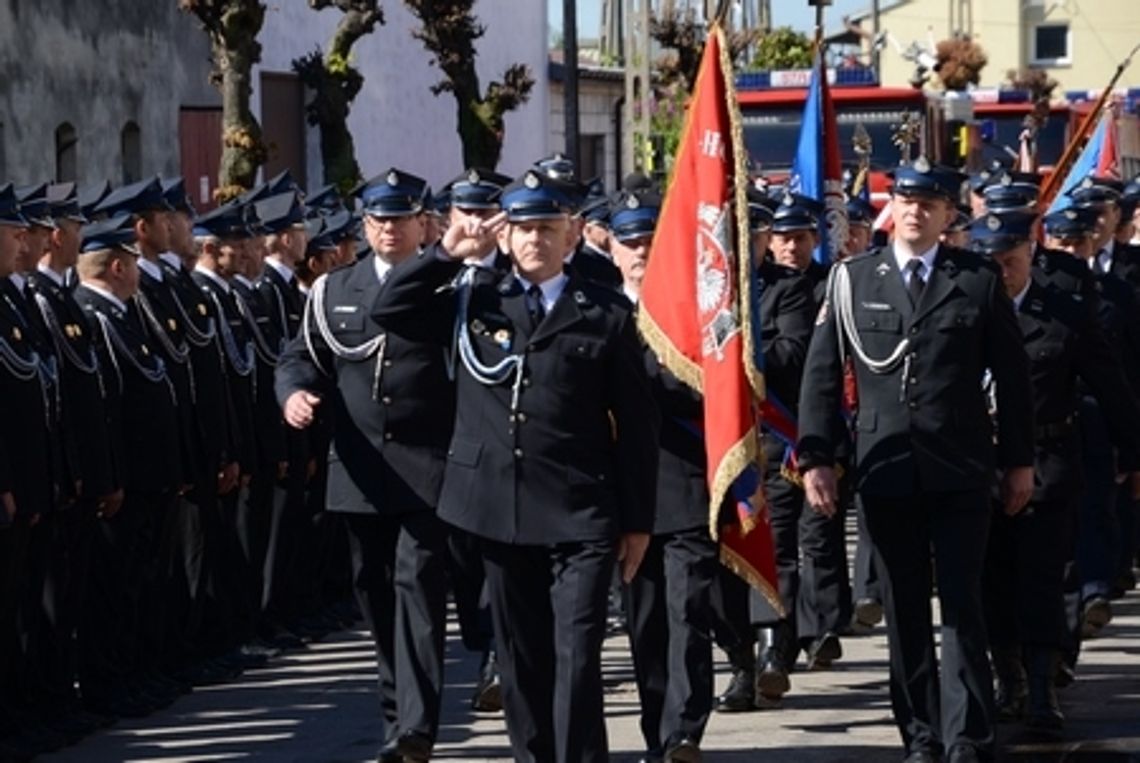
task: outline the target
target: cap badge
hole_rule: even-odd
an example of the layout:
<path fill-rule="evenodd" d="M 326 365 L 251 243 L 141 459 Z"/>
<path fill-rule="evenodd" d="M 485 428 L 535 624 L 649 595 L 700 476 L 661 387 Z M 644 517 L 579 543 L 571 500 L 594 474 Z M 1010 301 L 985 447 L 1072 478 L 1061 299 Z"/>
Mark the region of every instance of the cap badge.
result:
<path fill-rule="evenodd" d="M 541 182 L 537 174 L 533 172 L 528 172 L 524 179 L 524 184 L 526 188 L 534 190 L 540 187 Z"/>
<path fill-rule="evenodd" d="M 987 228 L 991 231 L 999 231 L 1002 227 L 1002 222 L 1000 218 L 995 215 L 990 215 L 987 217 L 986 224 Z"/>
<path fill-rule="evenodd" d="M 395 187 L 399 185 L 400 180 L 398 172 L 395 170 L 391 170 L 387 175 L 386 180 L 387 184 L 392 187 Z"/>
<path fill-rule="evenodd" d="M 920 173 L 925 174 L 931 172 L 931 166 L 928 159 L 924 156 L 919 156 L 912 165 L 914 170 Z"/>
<path fill-rule="evenodd" d="M 468 182 L 473 185 L 478 185 L 481 181 L 481 177 L 478 171 L 473 169 L 468 172 L 467 177 Z"/>
<path fill-rule="evenodd" d="M 640 201 L 637 196 L 632 194 L 627 197 L 626 202 L 626 207 L 630 209 L 637 209 L 640 205 Z"/>
<path fill-rule="evenodd" d="M 1013 184 L 1013 177 L 1008 174 L 1004 174 L 1001 179 L 1001 185 L 1008 187 Z"/>
<path fill-rule="evenodd" d="M 1096 184 L 1091 176 L 1086 176 L 1080 184 L 1080 189 L 1088 189 L 1092 188 Z"/>
<path fill-rule="evenodd" d="M 1077 220 L 1079 215 L 1075 210 L 1070 208 L 1065 210 L 1064 213 L 1065 218 L 1071 221 Z"/>

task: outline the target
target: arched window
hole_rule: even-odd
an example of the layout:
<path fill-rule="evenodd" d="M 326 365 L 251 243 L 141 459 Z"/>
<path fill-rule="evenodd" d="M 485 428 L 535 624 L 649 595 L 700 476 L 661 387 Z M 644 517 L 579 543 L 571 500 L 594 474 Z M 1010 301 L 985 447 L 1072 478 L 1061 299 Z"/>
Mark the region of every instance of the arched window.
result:
<path fill-rule="evenodd" d="M 78 139 L 76 130 L 70 123 L 64 122 L 57 127 L 55 132 L 56 182 L 72 181 L 77 180 L 77 145 Z"/>
<path fill-rule="evenodd" d="M 128 121 L 121 130 L 121 148 L 123 184 L 129 184 L 141 179 L 141 138 L 139 126 L 134 121 Z"/>

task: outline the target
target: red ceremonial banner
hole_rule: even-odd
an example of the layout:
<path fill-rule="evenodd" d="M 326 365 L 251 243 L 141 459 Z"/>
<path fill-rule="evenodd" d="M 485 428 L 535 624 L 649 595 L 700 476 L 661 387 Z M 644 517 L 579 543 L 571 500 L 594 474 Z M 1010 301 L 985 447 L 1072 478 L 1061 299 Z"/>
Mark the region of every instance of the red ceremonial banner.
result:
<path fill-rule="evenodd" d="M 684 129 L 654 237 L 641 292 L 638 322 L 645 340 L 672 373 L 704 396 L 703 438 L 705 442 L 710 500 L 709 527 L 713 537 L 721 537 L 721 560 L 766 595 L 776 609 L 780 610 L 771 533 L 763 500 L 758 459 L 758 404 L 764 395 L 762 376 L 749 359 L 754 358 L 750 314 L 745 154 L 740 118 L 733 91 L 733 75 L 723 31 L 716 25 L 710 31 L 687 112 Z M 723 501 L 733 503 L 737 521 L 723 528 L 718 525 Z"/>

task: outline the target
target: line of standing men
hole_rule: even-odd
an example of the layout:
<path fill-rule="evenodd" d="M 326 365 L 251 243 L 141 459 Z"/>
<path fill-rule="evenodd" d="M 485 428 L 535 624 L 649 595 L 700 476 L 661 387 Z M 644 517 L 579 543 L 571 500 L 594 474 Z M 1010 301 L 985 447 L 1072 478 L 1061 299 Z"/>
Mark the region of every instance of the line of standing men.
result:
<path fill-rule="evenodd" d="M 22 760 L 67 744 L 120 718 L 144 716 L 195 686 L 227 680 L 281 652 L 356 620 L 345 605 L 348 571 L 336 563 L 337 527 L 326 520 L 314 529 L 310 498 L 316 466 L 308 440 L 288 433 L 271 391 L 277 357 L 302 309 L 297 280 L 278 277 L 281 270 L 303 262 L 318 268 L 331 266 L 339 241 L 354 239 L 348 214 L 310 220 L 311 246 L 291 182 L 283 176 L 212 213 L 197 218 L 181 182 L 151 179 L 113 190 L 105 184 L 80 191 L 72 184 L 0 187 L 0 313 L 4 424 L 0 444 L 0 695 L 0 758 Z"/>

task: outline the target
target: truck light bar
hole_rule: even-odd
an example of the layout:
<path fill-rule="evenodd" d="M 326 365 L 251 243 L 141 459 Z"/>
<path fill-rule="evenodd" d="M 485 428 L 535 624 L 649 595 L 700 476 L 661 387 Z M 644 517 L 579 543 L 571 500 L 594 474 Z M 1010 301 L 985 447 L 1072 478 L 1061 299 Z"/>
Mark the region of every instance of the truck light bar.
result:
<path fill-rule="evenodd" d="M 736 77 L 736 86 L 738 90 L 761 90 L 783 88 L 804 88 L 809 87 L 812 69 L 795 69 L 793 70 L 747 71 L 738 73 Z M 844 67 L 827 69 L 828 83 L 837 86 L 873 86 L 878 84 L 874 72 L 868 68 Z"/>

